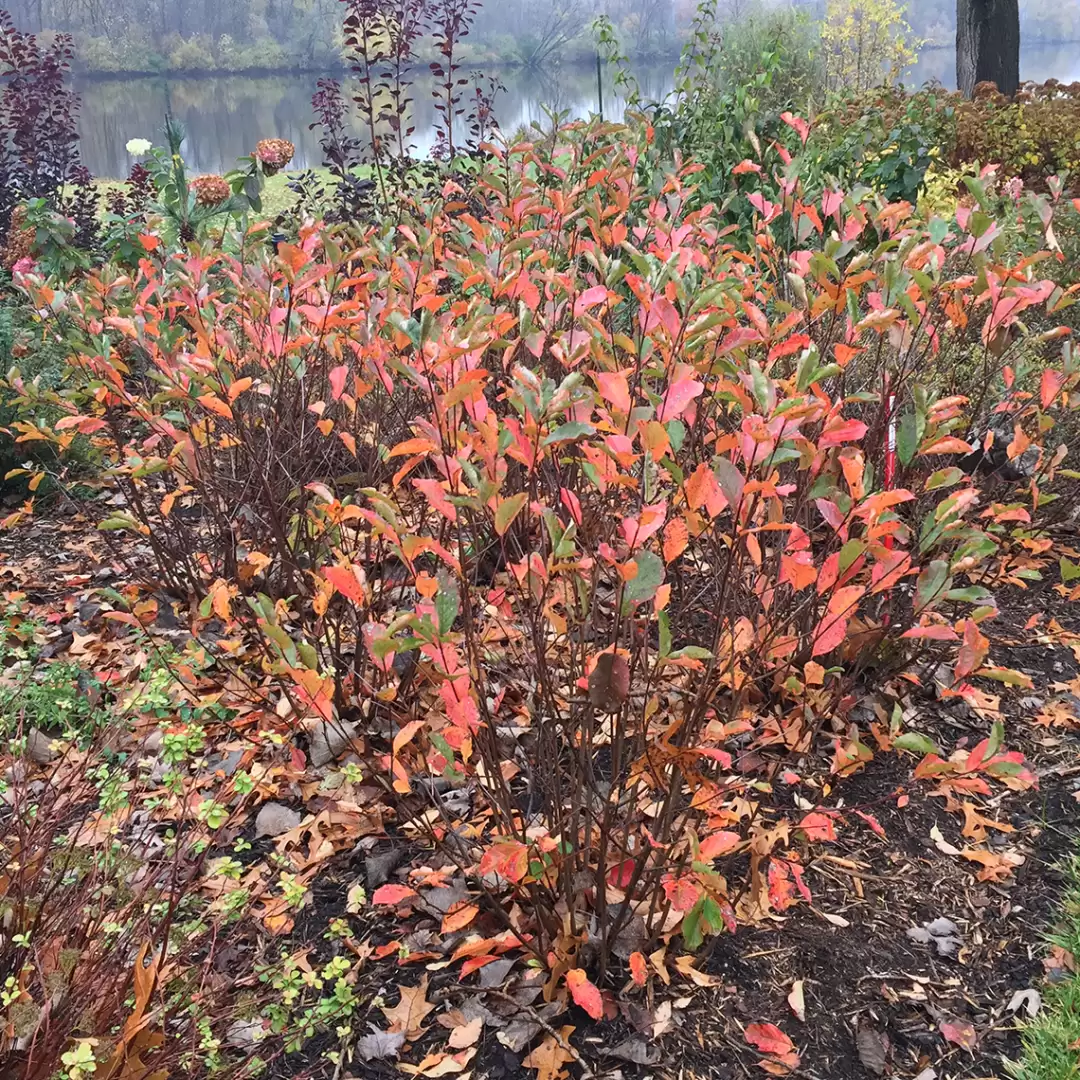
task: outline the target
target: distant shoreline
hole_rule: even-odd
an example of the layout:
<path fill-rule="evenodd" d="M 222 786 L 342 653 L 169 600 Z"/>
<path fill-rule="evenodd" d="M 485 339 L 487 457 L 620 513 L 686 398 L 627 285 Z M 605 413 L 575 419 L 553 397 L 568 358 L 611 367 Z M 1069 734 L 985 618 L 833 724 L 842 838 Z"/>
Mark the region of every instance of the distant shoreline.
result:
<path fill-rule="evenodd" d="M 290 65 L 282 67 L 264 67 L 229 70 L 217 68 L 204 68 L 159 70 L 152 69 L 127 71 L 73 70 L 72 74 L 75 79 L 88 82 L 98 82 L 132 79 L 173 79 L 219 77 L 272 77 L 310 75 L 334 77 L 346 77 L 354 73 L 350 65 L 330 66 L 321 65 L 312 67 Z M 460 68 L 464 73 L 471 70 L 496 70 L 519 71 L 528 70 L 531 65 L 515 60 L 485 60 L 461 63 Z M 630 64 L 652 64 L 664 62 L 677 62 L 681 51 L 666 52 L 631 58 Z M 560 67 L 581 69 L 595 65 L 594 59 L 583 58 L 565 62 Z M 408 70 L 422 73 L 428 70 L 428 64 L 418 64 Z M 535 66 L 537 71 L 551 71 L 552 67 Z"/>

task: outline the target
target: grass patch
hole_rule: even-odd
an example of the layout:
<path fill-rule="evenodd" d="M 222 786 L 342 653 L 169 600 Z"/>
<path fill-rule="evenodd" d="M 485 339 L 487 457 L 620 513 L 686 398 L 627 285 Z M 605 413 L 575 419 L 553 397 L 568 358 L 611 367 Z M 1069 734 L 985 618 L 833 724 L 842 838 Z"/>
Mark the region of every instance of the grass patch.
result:
<path fill-rule="evenodd" d="M 1020 1064 L 1012 1067 L 1009 1073 L 1017 1080 L 1071 1080 L 1080 1076 L 1080 973 L 1062 966 L 1057 972 L 1065 975 L 1065 980 L 1048 984 L 1041 1013 L 1025 1030 L 1023 1036 L 1024 1054 Z M 1062 905 L 1060 925 L 1050 937 L 1050 944 L 1075 959 L 1080 957 L 1080 854 L 1072 857 L 1064 868 L 1067 883 Z M 1064 962 L 1065 957 L 1056 953 Z"/>
<path fill-rule="evenodd" d="M 291 175 L 296 175 L 298 170 L 287 170 L 267 179 L 263 194 L 263 203 L 262 216 L 271 219 L 291 208 L 297 197 L 287 186 Z M 114 179 L 98 178 L 93 182 L 98 191 L 101 211 L 105 211 L 109 193 L 122 187 L 124 182 Z M 333 182 L 329 169 L 322 167 L 312 169 L 329 187 Z"/>

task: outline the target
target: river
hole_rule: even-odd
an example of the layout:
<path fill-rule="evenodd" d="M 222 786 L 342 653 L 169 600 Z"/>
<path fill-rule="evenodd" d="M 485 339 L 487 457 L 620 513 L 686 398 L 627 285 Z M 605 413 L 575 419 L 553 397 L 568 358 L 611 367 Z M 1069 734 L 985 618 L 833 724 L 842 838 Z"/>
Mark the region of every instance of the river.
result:
<path fill-rule="evenodd" d="M 81 79 L 75 83 L 82 99 L 81 123 L 83 159 L 93 174 L 104 177 L 125 176 L 132 162 L 124 148 L 128 140 L 139 136 L 160 143 L 164 117 L 169 110 L 182 122 L 187 132 L 185 157 L 194 172 L 225 172 L 263 137 L 285 137 L 297 146 L 294 169 L 320 163 L 318 131 L 313 131 L 311 101 L 317 74 L 285 74 L 270 76 L 235 75 L 174 78 Z M 597 110 L 596 70 L 586 65 L 542 73 L 509 68 L 492 72 L 505 87 L 496 100 L 496 114 L 505 131 L 545 118 L 544 106 L 568 111 L 572 117 L 584 117 Z M 1022 48 L 1021 78 L 1041 81 L 1053 77 L 1067 83 L 1080 78 L 1080 49 L 1076 46 L 1031 44 Z M 935 79 L 950 88 L 955 86 L 954 55 L 951 49 L 926 49 L 908 77 L 913 84 Z M 429 82 L 421 78 L 416 87 L 413 119 L 417 152 L 425 152 L 435 140 L 435 116 Z M 638 71 L 644 96 L 655 101 L 672 90 L 672 65 L 655 64 Z M 605 75 L 605 115 L 619 115 L 623 105 L 612 92 L 609 75 Z"/>

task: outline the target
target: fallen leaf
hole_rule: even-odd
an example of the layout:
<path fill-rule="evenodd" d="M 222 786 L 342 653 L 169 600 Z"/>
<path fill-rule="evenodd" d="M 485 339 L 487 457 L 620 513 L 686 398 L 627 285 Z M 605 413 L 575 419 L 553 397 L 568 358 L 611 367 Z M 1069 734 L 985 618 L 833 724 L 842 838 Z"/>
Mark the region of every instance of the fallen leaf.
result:
<path fill-rule="evenodd" d="M 442 920 L 441 933 L 450 934 L 466 928 L 479 914 L 479 906 L 475 904 L 459 903 L 450 909 Z"/>
<path fill-rule="evenodd" d="M 675 966 L 679 972 L 687 977 L 699 987 L 711 987 L 721 985 L 723 980 L 708 975 L 694 968 L 694 957 L 689 955 L 681 955 L 675 961 Z"/>
<path fill-rule="evenodd" d="M 905 932 L 909 938 L 922 944 L 929 944 L 933 943 L 940 956 L 951 956 L 956 954 L 962 944 L 962 940 L 959 928 L 953 921 L 946 918 L 940 918 L 926 923 L 921 927 L 912 927 Z"/>
<path fill-rule="evenodd" d="M 652 1035 L 654 1039 L 658 1039 L 669 1030 L 670 1030 L 673 1024 L 672 1010 L 672 1003 L 667 1000 L 663 1000 L 657 1007 L 652 1019 Z"/>
<path fill-rule="evenodd" d="M 1029 1017 L 1035 1017 L 1041 1008 L 1042 1001 L 1041 994 L 1033 988 L 1028 988 L 1023 990 L 1017 990 L 1012 996 L 1007 1006 L 1008 1012 L 1016 1012 L 1022 1007 Z"/>
<path fill-rule="evenodd" d="M 391 1058 L 397 1058 L 406 1038 L 405 1031 L 380 1031 L 373 1028 L 371 1033 L 358 1039 L 355 1048 L 358 1057 L 368 1060 Z"/>
<path fill-rule="evenodd" d="M 647 1065 L 654 1064 L 659 1061 L 660 1055 L 659 1048 L 651 1046 L 643 1039 L 635 1038 L 629 1038 L 609 1050 L 603 1051 L 608 1055 L 630 1063 Z"/>
<path fill-rule="evenodd" d="M 964 802 L 963 807 L 965 819 L 962 835 L 981 843 L 988 839 L 988 829 L 993 829 L 1003 833 L 1010 833 L 1015 832 L 1015 827 L 1006 823 L 998 822 L 981 814 L 972 802 Z"/>
<path fill-rule="evenodd" d="M 887 1069 L 889 1043 L 885 1036 L 869 1025 L 863 1025 L 858 1028 L 856 1036 L 856 1043 L 859 1059 L 865 1068 L 876 1076 L 883 1076 Z"/>
<path fill-rule="evenodd" d="M 745 1040 L 752 1046 L 762 1052 L 780 1056 L 790 1053 L 795 1049 L 791 1040 L 782 1030 L 770 1023 L 754 1023 L 747 1026 L 744 1033 Z"/>
<path fill-rule="evenodd" d="M 400 997 L 399 1003 L 391 1008 L 383 1008 L 384 1014 L 392 1026 L 390 1030 L 403 1031 L 411 1042 L 422 1033 L 422 1023 L 426 1016 L 436 1007 L 425 999 L 428 985 L 428 976 L 424 975 L 417 987 L 407 987 L 399 985 Z"/>
<path fill-rule="evenodd" d="M 804 980 L 796 980 L 793 985 L 787 997 L 787 1001 L 793 1013 L 799 1021 L 805 1023 L 806 1019 L 806 1010 L 804 992 Z"/>
<path fill-rule="evenodd" d="M 593 1020 L 599 1020 L 603 1015 L 603 1003 L 601 995 L 597 987 L 590 982 L 585 971 L 575 968 L 566 972 L 565 979 L 575 1003 L 584 1010 Z"/>
<path fill-rule="evenodd" d="M 607 652 L 598 655 L 596 664 L 588 678 L 588 692 L 590 703 L 601 713 L 614 713 L 619 711 L 627 699 L 630 687 L 630 671 L 627 659 L 619 653 Z"/>
<path fill-rule="evenodd" d="M 558 1039 L 553 1035 L 549 1035 L 521 1062 L 524 1066 L 537 1071 L 537 1080 L 560 1080 L 567 1075 L 562 1066 L 573 1059 L 573 1055 L 568 1049 L 570 1036 L 575 1030 L 575 1026 L 567 1025 L 561 1028 Z"/>
<path fill-rule="evenodd" d="M 418 896 L 417 892 L 413 889 L 401 884 L 386 884 L 377 889 L 372 898 L 372 903 L 379 905 L 396 905 L 404 901 Z"/>
<path fill-rule="evenodd" d="M 631 977 L 634 983 L 639 986 L 643 986 L 646 984 L 647 976 L 646 960 L 642 953 L 634 951 L 629 958 L 629 962 L 631 973 Z"/>
<path fill-rule="evenodd" d="M 414 1076 L 438 1077 L 456 1074 L 464 1072 L 470 1062 L 477 1052 L 475 1048 L 471 1048 L 452 1055 L 440 1052 L 427 1055 L 417 1066 L 403 1064 L 398 1066 L 401 1071 Z"/>
<path fill-rule="evenodd" d="M 961 850 L 945 840 L 944 836 L 938 826 L 934 825 L 930 832 L 930 836 L 933 841 L 936 848 L 943 853 L 952 856 L 957 856 L 961 854 Z"/>
<path fill-rule="evenodd" d="M 824 912 L 819 912 L 824 919 L 833 925 L 842 928 L 846 928 L 850 926 L 850 921 L 842 916 L 836 914 Z"/>
<path fill-rule="evenodd" d="M 455 1049 L 463 1049 L 474 1045 L 479 1038 L 483 1028 L 483 1017 L 477 1017 L 463 1025 L 454 1028 L 449 1037 L 448 1044 Z"/>
<path fill-rule="evenodd" d="M 979 881 L 1000 881 L 1005 880 L 1011 876 L 1015 868 L 1025 863 L 1025 857 L 1017 853 L 1009 851 L 999 853 L 966 848 L 958 853 L 965 859 L 979 863 L 984 867 L 977 875 Z"/>
<path fill-rule="evenodd" d="M 978 1038 L 976 1030 L 971 1023 L 965 1022 L 942 1021 L 939 1026 L 939 1030 L 945 1039 L 970 1051 L 975 1047 Z"/>

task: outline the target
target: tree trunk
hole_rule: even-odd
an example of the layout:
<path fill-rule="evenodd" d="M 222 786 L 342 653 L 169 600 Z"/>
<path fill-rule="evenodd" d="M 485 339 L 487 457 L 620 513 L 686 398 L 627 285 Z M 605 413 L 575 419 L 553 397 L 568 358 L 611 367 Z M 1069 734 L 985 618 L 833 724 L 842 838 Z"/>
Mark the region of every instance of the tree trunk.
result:
<path fill-rule="evenodd" d="M 1019 88 L 1019 61 L 1020 33 L 1018 0 L 957 0 L 957 26 L 956 49 L 957 84 L 963 94 L 970 99 L 977 84 L 985 81 L 994 82 L 1001 93 L 1011 97 Z"/>

